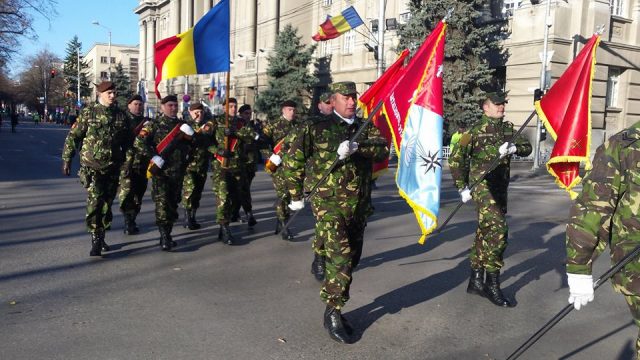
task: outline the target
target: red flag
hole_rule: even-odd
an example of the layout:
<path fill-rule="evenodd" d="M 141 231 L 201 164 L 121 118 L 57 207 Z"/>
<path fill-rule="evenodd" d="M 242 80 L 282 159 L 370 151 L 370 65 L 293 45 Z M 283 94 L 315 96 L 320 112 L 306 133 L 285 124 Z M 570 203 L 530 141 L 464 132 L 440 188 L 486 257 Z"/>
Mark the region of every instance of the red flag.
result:
<path fill-rule="evenodd" d="M 568 191 L 571 197 L 575 198 L 577 194 L 571 190 L 576 185 L 580 182 L 579 169 L 580 162 L 584 161 L 587 169 L 591 167 L 589 156 L 591 137 L 591 119 L 590 102 L 592 90 L 592 81 L 595 70 L 595 53 L 601 37 L 595 33 L 567 69 L 548 91 L 544 97 L 535 103 L 536 110 L 548 131 L 556 142 L 546 166 L 549 173 L 555 177 L 558 185 Z"/>
<path fill-rule="evenodd" d="M 409 50 L 405 49 L 399 56 L 397 60 L 359 97 L 358 104 L 363 110 L 366 117 L 383 98 L 395 84 L 398 79 L 402 76 L 405 58 L 409 55 Z M 388 147 L 392 141 L 392 132 L 389 127 L 384 114 L 379 113 L 372 118 L 373 123 L 380 131 L 382 136 L 386 138 Z M 388 167 L 389 160 L 387 159 L 373 164 L 373 175 L 374 179 L 378 177 L 381 172 L 385 171 Z"/>

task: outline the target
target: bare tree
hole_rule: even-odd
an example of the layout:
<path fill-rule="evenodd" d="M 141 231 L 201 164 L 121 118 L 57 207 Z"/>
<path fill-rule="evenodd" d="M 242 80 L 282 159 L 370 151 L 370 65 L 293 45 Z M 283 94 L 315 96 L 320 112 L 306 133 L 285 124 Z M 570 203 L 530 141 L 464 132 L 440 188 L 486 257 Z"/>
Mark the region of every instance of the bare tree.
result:
<path fill-rule="evenodd" d="M 20 49 L 20 43 L 24 38 L 37 39 L 37 34 L 32 27 L 34 16 L 41 16 L 48 20 L 56 14 L 55 7 L 57 4 L 57 0 L 0 0 L 0 65 L 6 64 L 11 57 Z"/>
<path fill-rule="evenodd" d="M 55 107 L 65 105 L 64 97 L 66 89 L 66 85 L 61 74 L 62 61 L 55 55 L 47 50 L 42 50 L 37 54 L 27 58 L 23 66 L 24 70 L 18 75 L 18 84 L 16 90 L 16 96 L 19 101 L 26 105 L 29 109 L 36 110 L 41 113 L 44 113 L 44 100 L 46 97 L 46 102 L 50 110 L 55 109 Z M 55 77 L 51 75 L 52 71 L 55 71 Z"/>

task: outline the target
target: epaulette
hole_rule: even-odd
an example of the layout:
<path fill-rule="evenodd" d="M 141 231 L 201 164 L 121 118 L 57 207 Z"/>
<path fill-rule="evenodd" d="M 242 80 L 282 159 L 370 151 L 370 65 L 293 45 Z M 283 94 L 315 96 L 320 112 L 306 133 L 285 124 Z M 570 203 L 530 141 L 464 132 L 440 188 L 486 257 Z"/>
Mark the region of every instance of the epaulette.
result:
<path fill-rule="evenodd" d="M 615 135 L 613 136 L 619 137 L 622 142 L 622 146 L 624 147 L 628 147 L 635 143 L 636 141 L 640 140 L 640 135 L 637 131 L 629 129 L 626 129 Z"/>

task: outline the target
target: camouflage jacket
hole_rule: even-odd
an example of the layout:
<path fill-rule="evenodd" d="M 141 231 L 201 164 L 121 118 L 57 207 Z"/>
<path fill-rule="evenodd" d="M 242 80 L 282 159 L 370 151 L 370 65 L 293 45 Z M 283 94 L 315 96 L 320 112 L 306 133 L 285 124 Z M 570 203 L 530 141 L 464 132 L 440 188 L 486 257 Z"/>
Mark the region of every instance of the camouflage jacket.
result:
<path fill-rule="evenodd" d="M 78 119 L 71 128 L 66 138 L 62 155 L 63 161 L 71 161 L 80 146 L 80 165 L 96 170 L 118 169 L 124 163 L 126 152 L 131 146 L 134 137 L 133 130 L 135 126 L 121 109 L 114 105 L 109 107 L 96 103 L 84 109 Z"/>
<path fill-rule="evenodd" d="M 203 118 L 197 122 L 187 116 L 187 122 L 195 131 L 191 150 L 188 156 L 188 162 L 187 171 L 207 173 L 212 156 L 209 147 L 217 147 L 217 145 L 214 133 L 217 126 L 214 120 L 203 114 Z"/>
<path fill-rule="evenodd" d="M 123 168 L 127 168 L 130 172 L 131 171 L 141 174 L 145 174 L 150 160 L 150 158 L 144 154 L 138 151 L 133 147 L 133 146 L 126 152 L 126 159 Z M 136 137 L 146 124 L 147 126 L 150 119 L 141 115 L 134 115 L 127 111 L 126 113 L 134 127 L 133 133 Z"/>
<path fill-rule="evenodd" d="M 357 118 L 351 126 L 334 114 L 330 116 L 314 118 L 294 133 L 291 139 L 289 148 L 283 159 L 283 166 L 292 200 L 300 200 L 303 196 L 303 189 L 308 192 L 322 177 L 338 157 L 337 151 L 340 143 L 354 135 L 363 122 L 362 118 Z M 355 153 L 343 160 L 338 160 L 337 165 L 324 183 L 319 185 L 316 196 L 324 201 L 335 201 L 343 209 L 353 210 L 365 200 L 369 199 L 368 194 L 368 186 L 371 179 L 373 161 L 380 161 L 388 157 L 389 150 L 385 139 L 381 136 L 380 131 L 370 122 L 357 140 L 359 147 Z M 364 204 L 364 211 L 369 204 Z"/>
<path fill-rule="evenodd" d="M 232 155 L 228 162 L 226 170 L 230 171 L 239 171 L 244 170 L 248 161 L 248 157 L 244 146 L 254 141 L 259 134 L 250 126 L 246 124 L 239 117 L 229 118 L 230 128 L 236 129 L 236 137 L 228 137 L 229 144 L 228 145 Z M 225 125 L 225 118 L 223 114 L 222 116 L 216 118 L 217 126 L 215 130 L 216 147 L 209 148 L 214 152 L 224 149 L 225 139 L 224 133 Z M 215 156 L 212 165 L 215 171 L 221 169 L 222 161 L 222 157 Z"/>
<path fill-rule="evenodd" d="M 567 263 L 567 272 L 578 274 L 591 274 L 593 261 L 602 253 L 608 244 L 610 247 L 612 263 L 616 263 L 640 244 L 640 165 L 640 121 L 628 129 L 613 136 L 597 149 L 593 162 L 593 167 L 587 174 L 583 182 L 583 188 L 571 209 L 566 235 Z M 627 294 L 640 295 L 640 264 L 637 260 L 630 263 L 614 276 L 613 281 L 617 290 Z"/>
<path fill-rule="evenodd" d="M 134 143 L 135 150 L 144 156 L 150 158 L 159 154 L 156 147 L 175 127 L 185 123 L 178 118 L 171 118 L 163 115 L 155 120 L 150 122 L 140 131 Z M 191 143 L 184 140 L 178 140 L 170 153 L 163 155 L 164 163 L 160 176 L 170 176 L 168 177 L 181 176 L 184 172 L 187 165 L 187 157 L 191 149 Z"/>
<path fill-rule="evenodd" d="M 474 183 L 481 178 L 495 159 L 499 157 L 499 148 L 505 141 L 512 141 L 516 146 L 517 150 L 515 154 L 519 156 L 528 156 L 532 150 L 532 146 L 524 136 L 520 136 L 516 139 L 512 140 L 514 132 L 512 123 L 483 115 L 481 119 L 477 124 L 464 134 L 454 148 L 448 160 L 453 179 L 457 188 L 462 189 L 466 186 Z M 502 158 L 496 168 L 490 171 L 485 180 L 491 185 L 506 189 L 508 185 L 510 176 L 510 165 L 511 155 Z"/>
<path fill-rule="evenodd" d="M 274 147 L 278 145 L 282 141 L 282 145 L 280 149 L 280 155 L 282 156 L 287 153 L 287 151 L 290 145 L 291 136 L 285 141 L 283 141 L 287 136 L 293 134 L 302 126 L 302 122 L 300 120 L 296 119 L 289 121 L 281 116 L 277 119 L 269 122 L 263 129 L 263 133 L 270 146 L 264 153 L 265 157 L 268 158 L 273 153 Z"/>

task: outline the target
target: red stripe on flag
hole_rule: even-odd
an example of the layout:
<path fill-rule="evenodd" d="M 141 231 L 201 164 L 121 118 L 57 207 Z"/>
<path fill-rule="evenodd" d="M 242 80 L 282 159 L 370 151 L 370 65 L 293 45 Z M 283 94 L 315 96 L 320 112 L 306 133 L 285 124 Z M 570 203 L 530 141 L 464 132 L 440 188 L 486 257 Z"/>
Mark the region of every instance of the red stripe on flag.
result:
<path fill-rule="evenodd" d="M 157 72 L 155 80 L 155 93 L 158 99 L 162 98 L 157 87 L 162 79 L 162 70 L 165 60 L 178 44 L 180 43 L 181 39 L 175 36 L 168 38 L 164 39 L 158 42 L 154 45 L 154 49 L 155 53 L 154 58 L 154 62 Z"/>

